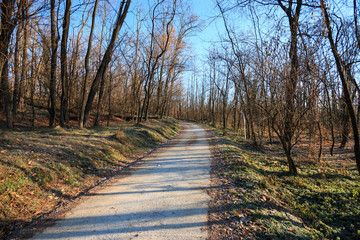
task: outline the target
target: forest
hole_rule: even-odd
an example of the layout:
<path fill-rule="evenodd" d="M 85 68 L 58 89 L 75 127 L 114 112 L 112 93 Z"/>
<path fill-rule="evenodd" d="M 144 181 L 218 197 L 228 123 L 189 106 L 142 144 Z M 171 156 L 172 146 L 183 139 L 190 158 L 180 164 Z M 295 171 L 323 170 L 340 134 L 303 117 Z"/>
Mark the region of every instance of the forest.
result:
<path fill-rule="evenodd" d="M 305 134 L 309 142 L 309 148 L 313 148 L 315 141 L 321 144 L 316 157 L 321 158 L 323 139 L 329 139 L 331 153 L 338 140 L 342 149 L 352 135 L 354 142 L 354 151 L 358 171 L 360 171 L 360 148 L 358 127 L 360 112 L 359 86 L 357 82 L 360 39 L 358 18 L 359 12 L 356 1 L 291 1 L 286 4 L 281 1 L 216 1 L 218 16 L 222 20 L 226 30 L 219 42 L 213 44 L 202 64 L 202 69 L 194 70 L 191 64 L 193 57 L 188 39 L 203 27 L 197 16 L 192 13 L 189 3 L 185 1 L 156 1 L 152 4 L 132 9 L 132 22 L 127 24 L 125 20 L 131 1 L 122 1 L 117 7 L 109 1 L 12 1 L 1 2 L 1 101 L 0 107 L 9 129 L 19 124 L 26 118 L 35 126 L 37 116 L 48 116 L 48 126 L 67 126 L 70 121 L 76 121 L 79 127 L 96 125 L 115 116 L 138 122 L 145 121 L 150 117 L 172 116 L 177 118 L 218 123 L 225 129 L 229 126 L 243 131 L 246 137 L 259 147 L 267 138 L 271 142 L 274 135 L 279 138 L 287 158 L 290 172 L 297 172 L 291 153 L 294 146 Z M 251 31 L 244 32 L 235 22 L 244 15 L 253 24 Z M 190 71 L 194 74 L 183 74 Z"/>
<path fill-rule="evenodd" d="M 358 11 L 355 0 L 351 2 L 298 1 L 284 5 L 282 1 L 246 2 L 217 1 L 218 11 L 224 22 L 227 36 L 223 37 L 221 44 L 214 44 L 213 49 L 209 49 L 208 66 L 201 80 L 185 90 L 182 75 L 190 56 L 186 38 L 200 27 L 197 17 L 191 13 L 187 4 L 180 1 L 159 1 L 146 11 L 138 7 L 136 11 L 136 29 L 127 29 L 120 32 L 130 5 L 130 1 L 122 2 L 117 10 L 109 1 L 78 1 L 72 7 L 72 1 L 30 1 L 3 1 L 1 14 L 1 111 L 6 114 L 6 124 L 9 129 L 20 119 L 23 112 L 30 111 L 32 124 L 35 124 L 35 114 L 48 110 L 49 126 L 55 125 L 58 113 L 58 123 L 63 127 L 72 119 L 77 120 L 80 127 L 91 124 L 99 126 L 101 116 L 114 114 L 134 119 L 138 122 L 146 121 L 148 117 L 170 115 L 175 117 L 214 122 L 221 119 L 224 129 L 230 123 L 236 129 L 244 126 L 247 136 L 256 144 L 260 144 L 265 134 L 270 138 L 275 133 L 280 139 L 289 162 L 290 172 L 297 173 L 291 155 L 292 147 L 304 131 L 308 129 L 310 142 L 324 129 L 324 135 L 330 133 L 333 149 L 337 135 L 341 135 L 341 146 L 345 146 L 351 133 L 354 138 L 354 149 L 358 167 L 360 171 L 360 150 L 358 131 L 359 103 L 359 88 L 356 81 L 360 40 L 358 25 Z M 251 16 L 253 23 L 252 36 L 248 36 L 240 31 L 236 32 L 232 22 L 236 13 L 230 11 L 243 11 Z M 272 26 L 262 26 L 264 18 L 273 20 Z"/>
<path fill-rule="evenodd" d="M 214 35 L 219 35 L 219 40 L 210 44 L 204 59 L 193 54 L 192 37 L 207 27 L 204 21 L 195 14 L 188 0 L 121 1 L 101 0 L 1 0 L 0 5 L 0 75 L 1 79 L 0 98 L 0 123 L 2 129 L 15 129 L 21 127 L 53 127 L 86 129 L 95 126 L 109 126 L 115 118 L 138 124 L 147 122 L 151 119 L 163 119 L 167 117 L 203 123 L 220 130 L 222 136 L 232 136 L 235 131 L 254 148 L 262 151 L 274 143 L 280 146 L 288 173 L 292 176 L 298 176 L 301 163 L 298 158 L 303 156 L 317 164 L 323 164 L 323 160 L 342 150 L 352 152 L 348 162 L 352 172 L 360 173 L 360 98 L 359 77 L 360 45 L 359 2 L 355 0 L 212 0 L 214 14 L 210 19 L 222 23 L 224 32 L 214 31 Z"/>
<path fill-rule="evenodd" d="M 178 101 L 181 84 L 179 79 L 187 57 L 185 53 L 187 47 L 185 39 L 197 26 L 197 17 L 189 13 L 188 6 L 177 1 L 159 1 L 149 9 L 139 7 L 132 12 L 135 29 L 131 29 L 129 25 L 121 32 L 131 1 L 124 1 L 115 8 L 116 2 L 104 1 L 40 1 L 2 1 L 1 35 L 2 57 L 1 63 L 2 75 L 2 84 L 1 109 L 6 115 L 6 124 L 9 129 L 20 122 L 22 114 L 26 111 L 33 115 L 31 119 L 33 126 L 36 120 L 35 115 L 47 111 L 49 126 L 59 125 L 65 127 L 74 118 L 80 127 L 94 125 L 99 125 L 101 115 L 116 115 L 133 119 L 139 122 L 144 121 L 151 115 L 163 116 L 175 111 L 173 101 Z"/>

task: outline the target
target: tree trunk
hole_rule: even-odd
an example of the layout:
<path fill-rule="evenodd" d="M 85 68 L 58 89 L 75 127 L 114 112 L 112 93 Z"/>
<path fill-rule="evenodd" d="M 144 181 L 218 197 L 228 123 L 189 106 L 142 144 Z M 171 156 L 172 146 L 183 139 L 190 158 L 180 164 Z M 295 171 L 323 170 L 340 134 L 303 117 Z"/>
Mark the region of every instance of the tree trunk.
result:
<path fill-rule="evenodd" d="M 227 104 L 225 98 L 223 101 L 223 109 L 222 113 L 223 123 L 223 135 L 226 135 L 227 121 L 226 114 L 227 108 Z"/>
<path fill-rule="evenodd" d="M 9 81 L 8 77 L 9 73 L 9 70 L 8 61 L 6 60 L 3 66 L 1 76 L 1 92 L 2 90 L 4 94 L 3 98 L 4 98 L 3 102 L 4 101 L 6 117 L 6 122 L 7 128 L 13 128 L 13 121 L 11 113 L 11 103 L 10 96 Z"/>
<path fill-rule="evenodd" d="M 55 0 L 51 0 L 51 66 L 50 73 L 49 94 L 49 104 L 48 108 L 49 116 L 49 126 L 51 127 L 55 125 L 56 111 L 56 78 L 57 58 L 58 38 L 57 34 L 55 14 Z"/>
<path fill-rule="evenodd" d="M 13 110 L 12 108 L 13 113 L 13 117 L 16 118 L 17 111 L 18 107 L 18 103 L 19 99 L 18 100 L 20 89 L 19 69 L 20 61 L 20 52 L 21 38 L 20 33 L 21 31 L 19 25 L 16 32 L 16 34 L 14 56 L 14 82 L 13 101 Z"/>
<path fill-rule="evenodd" d="M 234 131 L 237 131 L 237 117 L 238 101 L 238 97 L 236 92 L 234 95 L 234 106 L 233 110 L 234 108 L 233 113 L 233 125 Z"/>
<path fill-rule="evenodd" d="M 335 138 L 334 123 L 333 116 L 332 103 L 331 101 L 329 92 L 327 87 L 327 83 L 325 81 L 324 86 L 325 94 L 327 99 L 328 105 L 328 111 L 330 127 L 331 139 L 332 140 L 330 148 L 330 155 L 333 156 L 333 151 L 335 144 Z M 322 78 L 326 79 L 326 75 Z"/>
<path fill-rule="evenodd" d="M 63 23 L 63 32 L 61 42 L 61 52 L 60 56 L 61 66 L 61 82 L 62 92 L 61 96 L 60 115 L 60 125 L 61 127 L 65 127 L 65 122 L 68 114 L 67 109 L 68 99 L 68 95 L 69 81 L 68 77 L 67 60 L 67 44 L 69 31 L 70 19 L 71 4 L 71 0 L 66 0 L 66 4 Z"/>
<path fill-rule="evenodd" d="M 269 118 L 268 122 L 268 126 L 267 129 L 268 127 L 268 131 L 269 143 L 272 144 L 273 144 L 272 135 L 271 126 L 271 122 Z"/>
<path fill-rule="evenodd" d="M 343 94 L 341 98 L 340 107 L 340 120 L 342 129 L 341 130 L 341 143 L 339 147 L 340 149 L 344 149 L 347 143 L 349 138 L 350 128 L 349 123 L 350 119 L 349 112 L 347 108 L 346 102 L 344 94 L 344 90 L 343 89 Z"/>
<path fill-rule="evenodd" d="M 337 71 L 338 71 L 341 81 L 344 93 L 344 96 L 348 111 L 351 121 L 353 131 L 354 141 L 354 150 L 357 168 L 360 175 L 360 145 L 359 132 L 357 124 L 357 121 L 354 108 L 351 97 L 348 87 L 348 81 L 346 73 L 346 69 L 345 64 L 341 58 L 337 50 L 337 47 L 335 43 L 333 38 L 331 25 L 330 20 L 324 0 L 320 0 L 321 8 L 323 12 L 324 20 L 326 27 L 328 31 L 328 39 L 330 43 L 332 52 L 336 62 Z"/>
<path fill-rule="evenodd" d="M 287 148 L 285 151 L 286 156 L 288 163 L 289 170 L 290 174 L 296 175 L 298 174 L 297 169 L 295 165 L 294 161 L 292 157 L 291 150 L 292 150 L 291 148 Z"/>
<path fill-rule="evenodd" d="M 318 158 L 318 162 L 322 161 L 321 160 L 322 155 L 323 141 L 322 132 L 320 122 L 319 120 L 317 123 L 317 125 L 319 133 L 319 145 Z"/>
<path fill-rule="evenodd" d="M 123 0 L 120 5 L 117 18 L 116 23 L 113 30 L 112 36 L 101 63 L 99 68 L 93 81 L 91 87 L 87 100 L 84 113 L 84 126 L 89 121 L 90 111 L 91 111 L 94 98 L 98 90 L 100 80 L 104 77 L 107 67 L 111 59 L 118 34 L 121 28 L 127 14 L 130 4 L 131 0 L 126 0 L 128 1 Z"/>
<path fill-rule="evenodd" d="M 35 52 L 33 49 L 32 54 L 33 63 L 31 65 L 31 73 L 29 78 L 30 82 L 30 100 L 32 113 L 31 124 L 33 128 L 35 125 L 35 108 L 34 104 L 35 86 L 35 73 L 36 59 L 34 55 L 35 55 L 34 52 Z"/>
<path fill-rule="evenodd" d="M 29 22 L 28 18 L 29 12 L 29 8 L 28 8 L 25 3 L 22 7 L 23 8 L 23 12 L 22 14 L 24 19 L 23 24 L 23 32 L 24 36 L 23 37 L 22 56 L 20 85 L 19 98 L 19 108 L 23 110 L 24 110 L 25 87 L 28 82 L 28 78 L 27 73 L 29 65 L 27 63 L 28 54 L 29 42 L 29 33 L 28 35 L 29 29 Z"/>
<path fill-rule="evenodd" d="M 100 89 L 98 99 L 97 112 L 94 124 L 94 126 L 100 126 L 101 114 L 101 104 L 103 96 L 105 85 L 105 75 L 101 81 L 100 85 Z"/>
<path fill-rule="evenodd" d="M 139 10 L 138 11 L 136 16 L 137 18 L 137 22 L 136 39 L 135 46 L 134 67 L 134 74 L 132 75 L 131 92 L 132 93 L 131 97 L 132 107 L 131 112 L 131 116 L 134 121 L 136 121 L 135 113 L 137 112 L 137 118 L 139 114 L 139 107 L 141 103 L 139 91 L 140 93 L 141 85 L 141 84 L 138 78 L 139 78 L 138 73 L 138 66 L 139 46 L 139 42 L 141 23 L 141 14 Z"/>
<path fill-rule="evenodd" d="M 333 152 L 335 144 L 335 134 L 333 124 L 331 124 L 331 138 L 332 140 L 330 148 L 330 155 L 333 156 Z"/>
<path fill-rule="evenodd" d="M 80 114 L 79 127 L 82 128 L 84 127 L 84 118 L 86 102 L 86 97 L 87 91 L 86 89 L 89 76 L 89 60 L 91 52 L 92 42 L 93 35 L 95 23 L 96 15 L 97 8 L 99 0 L 96 0 L 94 6 L 92 17 L 91 29 L 90 32 L 89 36 L 87 52 L 86 53 L 84 66 L 85 68 L 85 76 L 83 86 L 82 94 L 81 107 Z"/>
<path fill-rule="evenodd" d="M 112 73 L 110 72 L 108 87 L 108 110 L 107 125 L 108 126 L 110 125 L 111 111 L 112 107 L 111 109 L 111 102 L 112 86 Z"/>
<path fill-rule="evenodd" d="M 159 52 L 155 57 L 153 56 L 155 52 L 155 43 L 163 39 L 156 39 L 155 32 L 156 31 L 155 27 L 156 11 L 160 4 L 165 1 L 159 1 L 155 6 L 152 11 L 151 21 L 152 21 L 151 35 L 150 50 L 149 57 L 147 61 L 147 76 L 144 88 L 145 93 L 145 97 L 143 105 L 140 116 L 140 122 L 144 114 L 144 120 L 147 121 L 149 109 L 150 99 L 152 95 L 153 91 L 153 83 L 156 71 L 160 60 L 167 51 L 170 40 L 171 30 L 172 23 L 175 17 L 176 9 L 176 1 L 173 2 L 173 7 L 170 18 L 168 22 L 166 22 L 166 18 L 163 19 L 162 27 L 166 34 L 166 39 L 163 43 L 163 47 L 160 47 Z M 166 12 L 165 17 L 170 13 Z"/>
<path fill-rule="evenodd" d="M 298 70 L 299 66 L 298 59 L 298 41 L 297 37 L 298 33 L 298 23 L 301 9 L 302 5 L 302 0 L 297 0 L 296 3 L 297 3 L 295 11 L 293 11 L 292 6 L 293 1 L 289 1 L 289 7 L 284 6 L 281 0 L 277 0 L 280 6 L 286 14 L 289 22 L 290 32 L 291 33 L 290 40 L 290 48 L 289 52 L 290 60 L 290 74 L 287 80 L 285 88 L 284 119 L 283 127 L 283 131 L 280 131 L 282 136 L 282 143 L 288 160 L 289 170 L 291 174 L 297 175 L 297 170 L 291 155 L 292 145 L 293 138 L 295 129 L 294 125 L 294 114 L 296 110 L 295 103 L 295 97 L 297 88 L 298 80 Z"/>
<path fill-rule="evenodd" d="M 0 10 L 1 8 L 0 14 L 1 18 L 0 27 L 1 25 L 0 34 L 0 62 L 1 84 L 1 97 L 0 101 L 3 101 L 5 108 L 7 127 L 12 129 L 13 125 L 13 121 L 11 113 L 11 104 L 9 84 L 8 74 L 9 74 L 8 68 L 9 68 L 8 64 L 9 58 L 9 48 L 11 37 L 13 31 L 16 26 L 16 21 L 13 16 L 14 14 L 15 5 L 16 1 L 14 0 L 3 0 L 0 4 Z"/>

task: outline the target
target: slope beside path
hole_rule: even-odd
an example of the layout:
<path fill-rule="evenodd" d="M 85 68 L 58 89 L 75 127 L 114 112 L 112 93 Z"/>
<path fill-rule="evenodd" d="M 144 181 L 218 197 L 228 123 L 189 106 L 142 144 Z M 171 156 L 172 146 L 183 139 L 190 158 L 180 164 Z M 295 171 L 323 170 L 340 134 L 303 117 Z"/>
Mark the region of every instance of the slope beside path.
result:
<path fill-rule="evenodd" d="M 133 171 L 131 175 L 121 179 L 91 196 L 86 197 L 86 200 L 66 214 L 65 218 L 60 220 L 53 226 L 34 236 L 34 239 L 206 239 L 208 235 L 207 225 L 208 203 L 210 199 L 206 191 L 210 185 L 210 169 L 211 155 L 204 129 L 198 125 L 190 123 L 183 123 L 184 129 L 179 138 L 147 157 L 142 165 Z"/>

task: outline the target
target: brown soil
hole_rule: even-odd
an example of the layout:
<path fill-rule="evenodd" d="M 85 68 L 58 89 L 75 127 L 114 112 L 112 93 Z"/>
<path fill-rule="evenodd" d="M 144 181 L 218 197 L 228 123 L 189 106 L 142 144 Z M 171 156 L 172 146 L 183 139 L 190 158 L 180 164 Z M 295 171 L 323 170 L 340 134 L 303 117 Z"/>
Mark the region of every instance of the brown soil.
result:
<path fill-rule="evenodd" d="M 239 221 L 233 217 L 231 208 L 235 201 L 235 197 L 229 194 L 232 183 L 229 179 L 224 176 L 225 168 L 224 156 L 218 145 L 218 140 L 212 131 L 208 130 L 207 132 L 211 151 L 213 156 L 213 159 L 211 167 L 211 186 L 209 192 L 210 197 L 212 198 L 209 204 L 209 212 L 208 216 L 209 228 L 209 239 L 254 239 L 248 230 L 237 227 Z"/>

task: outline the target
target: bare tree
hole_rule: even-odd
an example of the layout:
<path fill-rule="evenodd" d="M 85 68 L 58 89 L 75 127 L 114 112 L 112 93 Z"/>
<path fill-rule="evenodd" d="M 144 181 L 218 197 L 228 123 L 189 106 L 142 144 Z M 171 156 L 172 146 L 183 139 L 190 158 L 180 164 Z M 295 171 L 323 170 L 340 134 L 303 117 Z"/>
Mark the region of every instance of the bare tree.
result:
<path fill-rule="evenodd" d="M 83 129 L 84 123 L 84 117 L 86 102 L 86 96 L 87 92 L 86 88 L 89 77 L 89 71 L 90 73 L 89 66 L 89 60 L 91 52 L 93 35 L 95 23 L 96 15 L 97 8 L 99 0 L 96 0 L 94 4 L 92 16 L 92 20 L 90 32 L 88 41 L 88 45 L 86 54 L 84 62 L 85 71 L 85 75 L 83 85 L 82 95 L 81 106 L 80 114 L 79 127 Z"/>
<path fill-rule="evenodd" d="M 96 93 L 97 93 L 100 81 L 104 76 L 109 62 L 110 62 L 112 54 L 113 54 L 115 44 L 120 30 L 127 14 L 130 4 L 131 0 L 123 0 L 120 5 L 119 7 L 117 19 L 112 33 L 111 39 L 102 60 L 91 86 L 90 92 L 89 92 L 85 108 L 84 117 L 84 126 L 89 120 L 90 112 L 92 108 L 93 101 Z"/>
<path fill-rule="evenodd" d="M 60 116 L 60 126 L 64 128 L 66 120 L 68 114 L 67 112 L 68 96 L 69 80 L 68 76 L 67 51 L 67 44 L 69 32 L 70 20 L 70 14 L 72 1 L 70 0 L 66 0 L 66 4 L 65 8 L 63 24 L 63 30 L 61 42 L 61 52 L 60 56 L 61 66 L 61 88 L 62 90 L 61 95 Z"/>
<path fill-rule="evenodd" d="M 155 5 L 152 10 L 151 14 L 151 18 L 150 43 L 148 55 L 146 63 L 146 78 L 144 83 L 144 87 L 145 97 L 141 109 L 140 116 L 138 116 L 138 123 L 142 121 L 142 119 L 147 120 L 149 108 L 150 100 L 153 90 L 153 82 L 158 65 L 161 58 L 168 50 L 168 46 L 170 41 L 170 37 L 173 30 L 173 19 L 174 21 L 177 5 L 177 0 L 173 0 L 170 12 L 165 11 L 164 16 L 162 20 L 162 30 L 164 35 L 160 34 L 156 36 L 156 23 L 158 14 L 157 13 L 158 9 L 166 0 L 159 0 Z"/>
<path fill-rule="evenodd" d="M 21 6 L 21 19 L 23 19 L 21 27 L 19 23 L 16 33 L 15 54 L 14 72 L 15 76 L 14 82 L 13 101 L 13 117 L 16 118 L 17 109 L 20 104 L 20 108 L 24 108 L 24 95 L 26 78 L 27 66 L 28 68 L 27 59 L 28 40 L 29 16 L 29 5 L 28 1 L 23 1 L 23 3 Z M 20 65 L 20 51 L 22 48 L 22 61 Z M 21 78 L 19 75 L 19 71 L 21 67 Z M 21 32 L 23 32 L 23 36 L 21 36 Z M 21 40 L 20 36 L 22 38 L 22 42 Z M 21 42 L 22 46 L 20 48 Z"/>
<path fill-rule="evenodd" d="M 346 64 L 339 53 L 338 48 L 334 40 L 330 17 L 328 13 L 328 8 L 324 0 L 320 0 L 324 21 L 325 26 L 327 30 L 327 37 L 330 44 L 333 55 L 336 63 L 336 67 L 341 81 L 344 95 L 344 97 L 347 108 L 351 121 L 353 131 L 354 143 L 354 150 L 357 168 L 360 174 L 360 143 L 358 125 L 355 112 L 349 88 L 349 84 L 353 82 L 353 79 L 352 79 Z"/>
<path fill-rule="evenodd" d="M 12 108 L 14 118 L 16 117 L 18 106 L 20 87 L 20 77 L 19 73 L 20 67 L 20 52 L 19 54 L 21 47 L 20 49 L 21 41 L 21 29 L 19 25 L 17 28 L 15 40 L 14 59 L 14 82 L 13 101 L 13 110 Z"/>
<path fill-rule="evenodd" d="M 18 19 L 19 15 L 19 9 L 21 9 L 17 5 L 15 0 L 3 0 L 0 4 L 0 24 L 1 28 L 0 33 L 0 66 L 1 84 L 1 88 L 2 94 L 0 95 L 4 104 L 5 111 L 6 115 L 6 121 L 8 129 L 13 127 L 13 121 L 11 113 L 11 103 L 9 81 L 8 77 L 9 71 L 9 47 L 12 34 L 17 24 Z"/>
<path fill-rule="evenodd" d="M 51 3 L 50 11 L 51 9 L 51 15 L 50 13 L 51 19 L 51 67 L 50 71 L 49 92 L 48 110 L 49 114 L 49 126 L 51 127 L 55 125 L 56 113 L 56 79 L 57 57 L 57 52 L 59 37 L 56 25 L 56 19 L 55 10 L 56 6 L 55 4 L 55 0 L 51 0 L 50 5 Z"/>
<path fill-rule="evenodd" d="M 24 102 L 25 88 L 25 84 L 27 81 L 28 74 L 27 73 L 29 66 L 27 63 L 28 59 L 28 55 L 27 54 L 29 46 L 29 5 L 28 0 L 24 0 L 22 6 L 21 5 L 22 16 L 23 22 L 22 20 L 23 30 L 23 42 L 22 51 L 21 76 L 20 81 L 19 102 L 19 107 L 23 109 L 24 109 Z"/>

